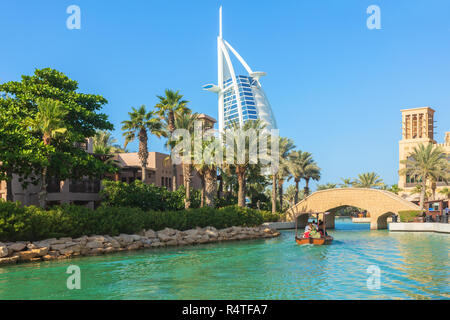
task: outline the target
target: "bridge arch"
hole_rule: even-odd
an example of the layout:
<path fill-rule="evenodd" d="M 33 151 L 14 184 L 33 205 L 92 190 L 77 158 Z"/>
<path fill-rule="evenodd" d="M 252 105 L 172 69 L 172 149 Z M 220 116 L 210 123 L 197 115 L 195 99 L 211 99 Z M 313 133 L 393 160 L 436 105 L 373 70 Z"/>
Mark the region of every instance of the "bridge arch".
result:
<path fill-rule="evenodd" d="M 318 191 L 312 194 L 295 205 L 287 211 L 287 217 L 288 221 L 294 221 L 297 216 L 300 227 L 305 223 L 305 218 L 302 216 L 312 212 L 327 212 L 338 207 L 351 206 L 361 208 L 370 212 L 371 218 L 371 229 L 387 229 L 387 218 L 392 215 L 404 210 L 421 210 L 418 206 L 406 200 L 391 192 L 377 189 L 355 188 L 337 188 Z M 331 214 L 326 226 L 331 228 L 334 227 L 334 214 Z"/>

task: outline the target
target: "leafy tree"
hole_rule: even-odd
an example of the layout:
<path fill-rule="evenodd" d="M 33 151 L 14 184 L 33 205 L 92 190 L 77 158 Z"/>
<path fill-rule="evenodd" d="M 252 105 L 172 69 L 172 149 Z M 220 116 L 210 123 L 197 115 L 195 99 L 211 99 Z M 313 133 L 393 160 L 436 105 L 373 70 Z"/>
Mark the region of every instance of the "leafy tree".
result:
<path fill-rule="evenodd" d="M 354 184 L 355 187 L 362 188 L 371 188 L 380 187 L 383 185 L 383 181 L 379 176 L 379 175 L 374 172 L 370 172 L 368 173 L 358 174 L 358 178 L 356 180 Z"/>
<path fill-rule="evenodd" d="M 423 210 L 425 201 L 427 181 L 436 181 L 441 178 L 447 182 L 450 169 L 449 168 L 449 163 L 446 157 L 446 155 L 442 148 L 431 144 L 424 145 L 423 143 L 413 149 L 407 160 L 402 160 L 401 163 L 406 167 L 398 171 L 400 175 L 407 175 L 416 177 L 418 181 L 420 181 L 421 188 L 420 197 L 420 206 Z"/>
<path fill-rule="evenodd" d="M 42 168 L 47 167 L 48 176 L 56 177 L 62 181 L 68 178 L 77 179 L 85 176 L 97 177 L 113 169 L 79 147 L 86 143 L 86 139 L 95 135 L 96 130 L 113 130 L 113 125 L 107 120 L 107 116 L 99 111 L 108 101 L 100 95 L 86 94 L 78 92 L 78 83 L 57 70 L 46 68 L 44 69 L 36 69 L 32 76 L 22 76 L 21 81 L 10 81 L 0 85 L 0 147 L 0 179 L 6 180 L 10 185 L 13 173 L 17 174 L 24 188 L 29 182 L 37 184 Z M 35 119 L 39 111 L 38 105 L 38 99 L 51 99 L 59 102 L 67 112 L 64 118 L 66 132 L 63 138 L 53 140 L 50 146 L 44 146 L 41 133 L 27 129 L 29 119 Z M 12 198 L 9 194 L 8 199 Z"/>
<path fill-rule="evenodd" d="M 141 162 L 142 172 L 142 181 L 145 183 L 147 179 L 147 175 L 148 149 L 148 136 L 147 131 L 160 138 L 163 135 L 161 122 L 158 118 L 154 118 L 154 111 L 147 112 L 145 106 L 143 105 L 138 109 L 132 108 L 133 111 L 128 113 L 130 117 L 130 120 L 126 120 L 122 122 L 122 130 L 124 131 L 123 135 L 125 138 L 125 142 L 124 149 L 128 144 L 128 143 L 134 140 L 137 136 L 139 140 L 139 150 L 138 155 Z"/>
<path fill-rule="evenodd" d="M 154 107 L 158 109 L 158 113 L 161 118 L 165 120 L 165 128 L 168 133 L 168 136 L 171 136 L 175 129 L 175 111 L 186 110 L 187 108 L 188 101 L 183 99 L 183 95 L 179 94 L 179 91 L 174 91 L 166 88 L 165 92 L 165 96 L 157 96 L 160 102 Z M 172 164 L 172 172 L 173 190 L 176 190 L 177 183 L 176 164 Z"/>
<path fill-rule="evenodd" d="M 263 194 L 266 187 L 268 186 L 269 182 L 266 175 L 264 173 L 265 168 L 258 164 L 254 164 L 249 166 L 246 179 L 247 179 L 246 184 L 246 191 L 251 201 L 250 207 L 257 208 L 257 203 L 259 199 L 260 203 L 260 209 L 261 207 L 261 203 L 268 201 L 267 197 Z M 266 207 L 263 203 L 263 207 Z"/>
<path fill-rule="evenodd" d="M 13 116 L 17 110 L 16 107 L 8 107 L 4 99 L 0 99 L 0 180 L 6 181 L 7 186 L 6 191 L 7 201 L 14 201 L 12 186 L 13 173 L 19 173 L 19 180 L 25 189 L 29 183 L 36 185 L 39 181 L 39 175 L 34 174 L 35 170 L 41 170 L 41 164 L 45 159 L 45 147 L 41 139 L 30 138 L 25 121 Z M 21 149 L 16 147 L 21 145 Z"/>

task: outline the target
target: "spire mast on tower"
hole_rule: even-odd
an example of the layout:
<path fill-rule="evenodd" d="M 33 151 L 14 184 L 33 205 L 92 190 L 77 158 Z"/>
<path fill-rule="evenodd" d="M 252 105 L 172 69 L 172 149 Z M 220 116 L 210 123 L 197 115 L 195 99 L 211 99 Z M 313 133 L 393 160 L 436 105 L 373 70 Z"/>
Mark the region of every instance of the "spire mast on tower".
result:
<path fill-rule="evenodd" d="M 222 38 L 222 6 L 220 6 L 219 14 L 220 16 L 220 20 L 219 18 L 220 22 L 220 28 L 219 37 Z"/>

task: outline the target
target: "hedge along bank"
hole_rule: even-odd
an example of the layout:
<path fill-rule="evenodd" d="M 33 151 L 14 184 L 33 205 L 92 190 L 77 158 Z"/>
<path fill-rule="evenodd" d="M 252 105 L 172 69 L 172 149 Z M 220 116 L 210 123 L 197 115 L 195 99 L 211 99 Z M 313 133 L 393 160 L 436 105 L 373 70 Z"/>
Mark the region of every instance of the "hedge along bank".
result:
<path fill-rule="evenodd" d="M 404 211 L 399 211 L 398 214 L 400 218 L 400 222 L 414 222 L 414 219 L 417 217 L 422 217 L 423 211 L 417 210 L 406 210 Z"/>
<path fill-rule="evenodd" d="M 233 206 L 216 209 L 207 207 L 194 209 L 173 211 L 144 211 L 138 208 L 116 207 L 102 206 L 95 210 L 80 206 L 70 205 L 54 207 L 47 211 L 33 206 L 23 207 L 18 203 L 0 201 L 0 241 L 35 241 L 49 238 L 70 237 L 74 238 L 86 235 L 93 235 L 106 234 L 112 236 L 122 234 L 133 234 L 145 229 L 150 229 L 158 231 L 168 227 L 182 231 L 199 227 L 203 228 L 209 226 L 220 229 L 235 226 L 253 227 L 258 226 L 265 222 L 274 222 L 280 220 L 280 215 L 258 210 Z"/>

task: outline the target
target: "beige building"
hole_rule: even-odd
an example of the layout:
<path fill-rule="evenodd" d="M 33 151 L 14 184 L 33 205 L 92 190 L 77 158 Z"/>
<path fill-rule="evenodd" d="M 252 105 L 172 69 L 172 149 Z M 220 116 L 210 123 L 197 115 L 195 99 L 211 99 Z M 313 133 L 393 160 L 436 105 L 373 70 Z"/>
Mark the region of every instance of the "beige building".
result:
<path fill-rule="evenodd" d="M 47 201 L 49 205 L 68 204 L 86 205 L 91 208 L 96 208 L 100 203 L 100 198 L 99 193 L 101 186 L 100 179 L 86 179 L 81 180 L 49 181 L 47 189 Z M 149 152 L 149 156 L 147 166 L 147 183 L 172 189 L 172 165 L 168 154 L 156 152 Z M 108 177 L 115 180 L 129 183 L 135 180 L 141 180 L 142 174 L 142 170 L 137 153 L 122 153 L 114 155 L 113 159 L 116 160 L 121 171 L 113 177 Z M 30 185 L 24 190 L 17 175 L 13 175 L 12 185 L 14 201 L 20 201 L 24 206 L 35 205 L 39 205 L 39 195 L 40 185 L 36 186 Z M 213 128 L 217 120 L 204 114 L 200 114 L 199 118 L 203 123 L 204 130 Z M 201 189 L 201 179 L 194 170 L 192 176 L 191 187 L 195 189 Z M 89 153 L 93 154 L 93 139 L 88 139 L 86 143 L 80 144 L 79 147 Z M 184 183 L 183 178 L 182 166 L 177 164 L 177 188 Z M 6 199 L 7 193 L 5 181 L 0 181 L 0 199 Z"/>
<path fill-rule="evenodd" d="M 429 107 L 423 107 L 421 108 L 406 109 L 402 110 L 402 140 L 399 141 L 399 168 L 402 169 L 405 165 L 401 164 L 400 161 L 405 160 L 417 145 L 422 144 L 432 144 L 441 146 L 447 152 L 450 161 L 450 132 L 445 132 L 444 143 L 439 143 L 435 142 L 434 119 L 435 110 Z M 401 175 L 399 177 L 398 186 L 403 191 L 399 194 L 404 198 L 411 201 L 419 201 L 419 195 L 417 194 L 412 195 L 411 192 L 418 183 L 414 177 Z M 444 187 L 448 187 L 449 186 L 441 180 L 436 182 L 436 200 L 444 197 L 438 193 Z"/>
<path fill-rule="evenodd" d="M 68 180 L 60 181 L 53 180 L 48 181 L 47 193 L 47 201 L 49 205 L 62 204 L 69 203 L 88 206 L 92 208 L 96 207 L 100 200 L 99 196 L 100 184 L 100 180 L 85 179 L 81 180 L 76 180 L 66 179 Z M 29 185 L 26 189 L 23 188 L 18 175 L 13 174 L 12 185 L 13 201 L 20 201 L 24 206 L 35 205 L 39 205 L 39 196 L 40 186 Z M 86 143 L 80 144 L 79 147 L 89 153 L 93 154 L 93 148 L 92 139 L 87 139 Z M 6 201 L 7 194 L 6 181 L 0 181 L 0 198 L 5 199 Z"/>
<path fill-rule="evenodd" d="M 147 167 L 147 179 L 146 183 L 168 188 L 170 191 L 172 188 L 172 165 L 168 154 L 156 152 L 149 152 Z M 138 153 L 121 153 L 116 155 L 113 157 L 120 169 L 119 173 L 114 177 L 115 180 L 130 183 L 136 180 L 141 180 L 142 174 L 142 169 L 138 155 Z M 201 189 L 201 180 L 197 173 L 193 171 L 191 187 L 195 189 Z M 177 188 L 183 184 L 183 173 L 181 165 L 176 165 Z"/>

